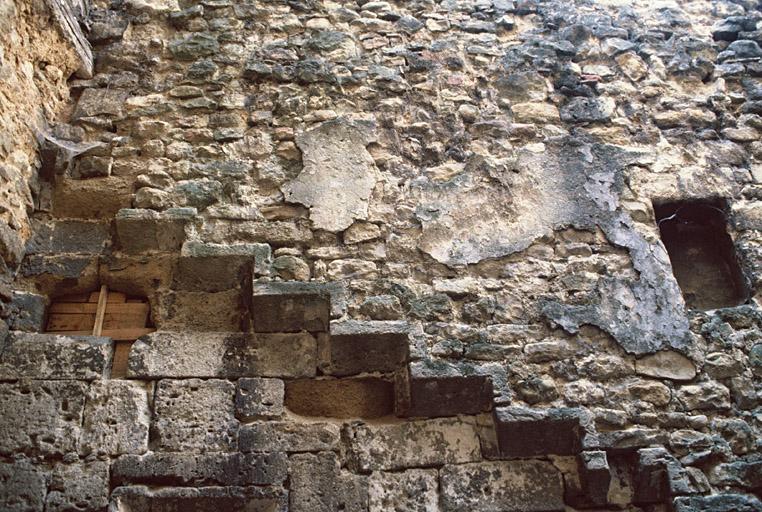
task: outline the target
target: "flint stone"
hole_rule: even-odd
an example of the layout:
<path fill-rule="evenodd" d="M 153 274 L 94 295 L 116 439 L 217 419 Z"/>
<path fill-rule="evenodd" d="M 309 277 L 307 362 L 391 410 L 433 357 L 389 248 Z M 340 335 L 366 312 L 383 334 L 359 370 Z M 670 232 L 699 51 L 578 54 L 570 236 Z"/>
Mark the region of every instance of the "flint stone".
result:
<path fill-rule="evenodd" d="M 368 216 L 368 201 L 380 175 L 366 146 L 375 140 L 375 127 L 351 122 L 345 119 L 338 119 L 325 122 L 297 136 L 296 143 L 302 151 L 303 169 L 296 179 L 281 187 L 286 201 L 299 203 L 310 208 L 310 218 L 314 228 L 334 232 L 344 231 L 356 220 L 365 220 Z"/>
<path fill-rule="evenodd" d="M 109 225 L 101 222 L 94 222 L 69 220 L 50 223 L 33 222 L 34 235 L 27 244 L 25 253 L 29 255 L 46 254 L 75 253 L 89 253 L 100 254 L 110 240 Z"/>
<path fill-rule="evenodd" d="M 438 510 L 438 472 L 434 470 L 413 469 L 402 472 L 395 473 L 375 472 L 371 474 L 368 481 L 369 489 L 369 512 L 384 512 L 392 510 L 402 512 L 426 512 Z"/>
<path fill-rule="evenodd" d="M 320 347 L 320 367 L 324 374 L 338 376 L 347 376 L 367 372 L 379 372 L 384 373 L 393 372 L 405 365 L 409 358 L 408 324 L 404 322 L 343 321 L 331 323 L 331 332 L 329 341 Z"/>
<path fill-rule="evenodd" d="M 468 374 L 454 365 L 438 361 L 410 362 L 407 383 L 407 402 L 397 411 L 399 415 L 411 417 L 440 417 L 464 414 L 471 415 L 489 411 L 493 402 L 493 385 L 489 376 Z"/>
<path fill-rule="evenodd" d="M 367 477 L 342 472 L 338 458 L 335 453 L 320 453 L 316 454 L 302 454 L 292 455 L 289 459 L 290 489 L 290 512 L 331 512 L 339 510 L 355 511 L 368 510 L 368 500 Z"/>
<path fill-rule="evenodd" d="M 199 58 L 213 55 L 219 52 L 220 48 L 219 43 L 215 37 L 211 35 L 203 33 L 197 33 L 180 40 L 172 41 L 169 45 L 169 50 L 176 59 L 181 60 L 195 60 Z"/>
<path fill-rule="evenodd" d="M 605 122 L 610 120 L 614 113 L 616 105 L 615 101 L 610 98 L 595 98 L 575 97 L 560 109 L 560 117 L 563 121 L 572 123 L 595 122 Z"/>
<path fill-rule="evenodd" d="M 23 459 L 8 463 L 0 463 L 0 509 L 6 512 L 40 512 L 44 510 L 48 476 L 44 468 L 34 465 L 27 460 Z"/>
<path fill-rule="evenodd" d="M 148 391 L 143 383 L 114 380 L 93 382 L 88 390 L 81 443 L 81 451 L 85 454 L 106 454 L 114 456 L 122 454 L 144 453 L 148 447 L 150 415 Z"/>
<path fill-rule="evenodd" d="M 54 380 L 66 380 L 70 379 L 89 380 L 103 379 L 109 373 L 113 350 L 113 343 L 110 338 L 90 336 L 70 336 L 16 332 L 12 332 L 0 349 L 0 380 L 15 380 L 24 378 Z"/>
<path fill-rule="evenodd" d="M 191 223 L 197 212 L 195 208 L 172 208 L 160 213 L 152 210 L 142 209 L 122 209 L 118 211 L 115 222 L 117 235 L 121 249 L 128 253 L 138 253 L 156 251 L 175 252 L 180 250 L 186 238 L 186 227 Z"/>
<path fill-rule="evenodd" d="M 696 375 L 696 368 L 692 361 L 686 357 L 674 351 L 662 351 L 644 357 L 635 361 L 635 369 L 638 374 L 658 378 L 664 378 L 677 381 L 685 381 L 692 380 Z"/>
<path fill-rule="evenodd" d="M 285 454 L 277 452 L 265 454 L 217 453 L 209 454 L 171 453 L 151 453 L 144 455 L 124 455 L 114 461 L 111 468 L 111 482 L 115 486 L 142 484 L 160 486 L 187 486 L 202 487 L 218 485 L 226 486 L 275 485 L 283 483 L 287 476 L 287 460 Z"/>
<path fill-rule="evenodd" d="M 351 463 L 358 471 L 365 472 L 381 470 L 397 470 L 409 468 L 464 463 L 480 460 L 481 456 L 480 444 L 476 426 L 473 422 L 463 419 L 435 419 L 431 420 L 415 421 L 389 425 L 348 425 L 343 435 L 348 443 L 348 453 Z"/>
<path fill-rule="evenodd" d="M 313 377 L 316 372 L 317 343 L 314 337 L 307 333 L 266 334 L 262 333 L 185 333 L 160 331 L 141 337 L 134 344 L 129 355 L 127 377 L 148 379 L 163 378 L 204 377 L 234 378 L 259 376 L 266 377 Z"/>
<path fill-rule="evenodd" d="M 251 424 L 242 426 L 240 430 L 239 443 L 240 450 L 245 453 L 256 452 L 282 451 L 287 452 L 323 451 L 338 450 L 340 435 L 340 430 L 338 425 L 327 423 L 301 423 L 272 421 Z"/>
<path fill-rule="evenodd" d="M 105 509 L 108 504 L 109 489 L 108 472 L 108 462 L 96 461 L 86 464 L 57 464 L 53 470 L 49 493 L 47 494 L 45 511 L 54 512 L 66 512 L 74 510 L 85 512 L 97 512 Z"/>
<path fill-rule="evenodd" d="M 442 503 L 442 512 L 460 512 L 466 510 L 477 512 L 547 512 L 564 510 L 562 474 L 549 462 L 534 460 L 516 461 L 486 462 L 456 466 L 446 465 L 440 472 Z"/>
<path fill-rule="evenodd" d="M 154 413 L 151 429 L 152 440 L 159 451 L 196 451 L 200 452 L 231 451 L 237 449 L 238 425 L 235 415 L 233 397 L 236 388 L 230 381 L 213 379 L 207 380 L 189 379 L 187 380 L 161 380 L 157 386 L 154 407 Z"/>
<path fill-rule="evenodd" d="M 76 451 L 80 435 L 87 384 L 79 381 L 22 381 L 16 384 L 0 384 L 0 455 L 8 456 L 16 452 L 21 452 L 46 456 L 60 456 Z"/>
<path fill-rule="evenodd" d="M 235 401 L 237 418 L 245 419 L 258 417 L 271 418 L 280 416 L 283 412 L 285 388 L 284 382 L 278 379 L 258 378 L 240 378 L 237 383 Z"/>
<path fill-rule="evenodd" d="M 675 512 L 759 512 L 762 508 L 762 501 L 752 495 L 736 494 L 717 494 L 717 495 L 694 497 L 680 497 L 674 500 L 674 504 Z"/>
<path fill-rule="evenodd" d="M 123 110 L 123 106 L 128 96 L 128 92 L 120 89 L 100 89 L 88 88 L 83 91 L 78 102 L 73 115 L 73 119 L 80 119 L 84 117 L 92 117 L 102 115 L 118 118 L 122 116 Z"/>
<path fill-rule="evenodd" d="M 754 491 L 762 490 L 762 460 L 739 460 L 731 462 L 719 464 L 712 469 L 710 476 L 711 483 L 716 486 L 727 486 L 738 487 Z"/>
<path fill-rule="evenodd" d="M 19 232 L 11 228 L 5 221 L 0 221 L 0 260 L 4 261 L 11 268 L 16 268 L 22 260 L 24 253 L 24 246 Z"/>
<path fill-rule="evenodd" d="M 145 486 L 129 486 L 127 487 L 117 487 L 111 494 L 111 510 L 166 512 L 188 511 L 199 512 L 239 511 L 256 512 L 288 512 L 288 493 L 280 487 L 211 487 L 193 488 L 171 487 L 152 489 Z"/>
<path fill-rule="evenodd" d="M 557 455 L 576 455 L 588 444 L 586 439 L 590 418 L 583 410 L 567 408 L 541 410 L 521 407 L 504 407 L 495 409 L 494 416 L 500 455 L 506 457 L 527 457 L 552 454 Z"/>

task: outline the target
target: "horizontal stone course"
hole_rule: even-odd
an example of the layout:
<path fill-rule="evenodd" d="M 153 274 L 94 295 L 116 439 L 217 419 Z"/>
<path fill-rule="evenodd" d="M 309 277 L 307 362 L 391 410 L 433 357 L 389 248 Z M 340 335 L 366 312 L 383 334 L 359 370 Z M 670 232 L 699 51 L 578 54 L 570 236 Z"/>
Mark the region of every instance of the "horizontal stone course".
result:
<path fill-rule="evenodd" d="M 301 423 L 286 421 L 270 421 L 241 426 L 239 437 L 239 449 L 243 452 L 265 452 L 274 451 L 297 452 L 307 452 L 330 451 L 338 449 L 340 438 L 340 425 L 329 423 Z"/>
<path fill-rule="evenodd" d="M 69 380 L 73 379 L 88 380 L 102 379 L 109 374 L 114 345 L 110 338 L 90 336 L 69 336 L 53 334 L 41 334 L 13 332 L 1 346 L 0 355 L 0 380 L 34 379 L 47 380 Z"/>
<path fill-rule="evenodd" d="M 184 333 L 159 331 L 140 338 L 133 346 L 129 356 L 127 378 L 153 379 L 166 377 L 177 378 L 191 377 L 214 378 L 269 377 L 313 377 L 316 372 L 316 339 L 307 333 L 266 334 L 262 333 Z"/>
<path fill-rule="evenodd" d="M 115 488 L 112 492 L 110 504 L 113 509 L 134 512 L 144 511 L 159 512 L 176 512 L 180 510 L 198 512 L 242 511 L 261 512 L 288 512 L 288 492 L 278 487 L 208 487 L 196 488 L 168 487 L 153 489 L 146 486 L 127 486 Z"/>

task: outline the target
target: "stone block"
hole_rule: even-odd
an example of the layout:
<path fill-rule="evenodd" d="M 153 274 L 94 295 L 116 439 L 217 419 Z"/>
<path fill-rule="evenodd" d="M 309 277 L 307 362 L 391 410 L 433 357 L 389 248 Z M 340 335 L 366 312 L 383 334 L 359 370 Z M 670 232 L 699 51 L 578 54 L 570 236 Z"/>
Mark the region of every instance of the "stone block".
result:
<path fill-rule="evenodd" d="M 155 396 L 154 414 L 151 426 L 151 441 L 157 451 L 196 451 L 200 452 L 235 451 L 238 445 L 238 422 L 235 418 L 234 397 L 235 387 L 230 381 L 213 379 L 207 380 L 190 379 L 186 380 L 162 380 L 158 383 Z"/>
<path fill-rule="evenodd" d="M 392 510 L 403 512 L 427 512 L 439 510 L 438 477 L 438 470 L 412 469 L 406 471 L 394 473 L 378 472 L 372 473 L 368 480 L 369 512 L 384 512 Z"/>
<path fill-rule="evenodd" d="M 200 333 L 156 332 L 140 338 L 133 346 L 128 361 L 128 378 L 152 379 L 156 378 L 209 377 L 233 378 L 258 376 L 267 377 L 310 377 L 316 374 L 316 340 L 308 333 L 267 334 L 259 333 Z"/>
<path fill-rule="evenodd" d="M 265 295 L 255 292 L 252 299 L 251 315 L 254 332 L 297 332 L 301 331 L 318 332 L 324 332 L 328 330 L 330 315 L 330 295 L 323 292 L 306 291 L 301 293 L 286 293 Z"/>
<path fill-rule="evenodd" d="M 440 474 L 441 512 L 460 512 L 466 510 L 474 512 L 540 512 L 561 511 L 565 509 L 563 499 L 563 484 L 560 472 L 550 462 L 535 460 L 516 460 L 512 461 L 484 462 L 476 464 L 448 465 L 442 468 Z"/>
<path fill-rule="evenodd" d="M 237 417 L 241 419 L 262 418 L 274 418 L 280 416 L 283 412 L 285 386 L 283 380 L 264 378 L 240 378 L 237 383 L 235 402 Z"/>
<path fill-rule="evenodd" d="M 47 299 L 44 296 L 36 294 L 20 292 L 13 292 L 12 300 L 9 306 L 9 325 L 11 330 L 30 332 L 41 332 L 45 330 L 45 311 Z"/>
<path fill-rule="evenodd" d="M 80 381 L 21 381 L 15 384 L 0 384 L 0 455 L 8 456 L 14 453 L 21 452 L 46 456 L 62 456 L 77 450 L 77 441 L 80 435 L 87 384 Z"/>
<path fill-rule="evenodd" d="M 304 416 L 311 416 L 341 418 L 375 418 L 392 414 L 394 407 L 394 384 L 390 381 L 378 378 L 357 378 L 353 379 L 305 379 L 286 382 L 285 406 L 292 412 Z"/>
<path fill-rule="evenodd" d="M 572 504 L 579 507 L 598 507 L 605 506 L 608 502 L 608 495 L 612 480 L 611 476 L 611 472 L 605 451 L 588 451 L 580 453 L 577 457 L 577 468 L 579 476 L 581 496 L 575 497 Z"/>
<path fill-rule="evenodd" d="M 738 460 L 726 463 L 719 464 L 712 468 L 710 475 L 710 482 L 716 486 L 730 486 L 758 491 L 762 489 L 762 460 L 753 460 Z"/>
<path fill-rule="evenodd" d="M 25 459 L 0 463 L 0 510 L 7 512 L 43 512 L 45 505 L 45 500 L 49 475 L 43 467 L 37 466 Z"/>
<path fill-rule="evenodd" d="M 690 475 L 675 457 L 673 457 L 664 447 L 653 447 L 638 450 L 637 455 L 638 457 L 633 477 L 633 503 L 641 505 L 656 504 L 670 501 L 675 496 L 697 493 L 693 487 Z"/>
<path fill-rule="evenodd" d="M 341 471 L 338 457 L 333 453 L 319 453 L 317 454 L 302 454 L 292 455 L 289 459 L 290 489 L 290 512 L 331 512 L 339 510 L 356 511 L 368 510 L 367 477 L 356 475 Z"/>
<path fill-rule="evenodd" d="M 335 376 L 346 376 L 372 372 L 391 373 L 400 369 L 407 363 L 409 356 L 408 325 L 404 322 L 375 322 L 348 321 L 332 323 L 330 337 L 325 345 L 320 348 L 320 366 L 323 373 Z"/>
<path fill-rule="evenodd" d="M 186 228 L 196 216 L 197 212 L 195 208 L 172 208 L 162 212 L 144 209 L 121 209 L 116 216 L 116 230 L 120 249 L 127 253 L 162 252 L 175 252 L 180 250 L 186 238 Z"/>
<path fill-rule="evenodd" d="M 189 486 L 202 487 L 219 485 L 224 486 L 277 485 L 285 481 L 287 474 L 287 460 L 285 454 L 276 452 L 264 454 L 219 453 L 202 454 L 182 453 L 150 453 L 143 455 L 124 455 L 115 460 L 111 467 L 111 481 L 113 486 L 134 485 L 142 484 L 156 486 Z"/>
<path fill-rule="evenodd" d="M 347 291 L 341 283 L 334 282 L 326 283 L 308 283 L 292 281 L 284 282 L 260 282 L 254 281 L 252 287 L 253 297 L 251 313 L 255 331 L 268 332 L 283 332 L 305 330 L 316 332 L 328 332 L 328 318 L 337 318 L 343 316 L 347 309 Z M 309 311 L 301 312 L 297 309 L 308 306 L 298 305 L 300 296 L 313 297 Z M 329 314 L 325 311 L 327 301 Z"/>
<path fill-rule="evenodd" d="M 0 380 L 33 379 L 58 380 L 76 379 L 83 380 L 92 380 L 104 378 L 109 373 L 113 350 L 113 341 L 109 338 L 90 336 L 66 336 L 51 334 L 38 334 L 18 332 L 11 332 L 0 352 Z"/>
<path fill-rule="evenodd" d="M 717 410 L 730 408 L 730 392 L 728 388 L 717 382 L 710 381 L 692 385 L 681 386 L 677 391 L 677 398 L 687 411 L 694 411 L 698 410 L 705 411 Z"/>
<path fill-rule="evenodd" d="M 269 244 L 261 243 L 215 244 L 216 243 L 207 243 L 193 240 L 185 242 L 182 247 L 181 252 L 181 256 L 186 257 L 203 258 L 212 257 L 241 257 L 254 261 L 254 270 L 255 274 L 268 274 L 272 260 L 271 248 Z"/>
<path fill-rule="evenodd" d="M 79 99 L 73 115 L 73 119 L 103 115 L 118 117 L 122 115 L 122 109 L 125 101 L 128 95 L 127 91 L 119 89 L 100 89 L 88 88 L 83 91 Z"/>
<path fill-rule="evenodd" d="M 209 292 L 218 292 L 235 288 L 239 288 L 249 280 L 252 271 L 250 259 L 243 256 L 210 256 L 206 257 L 180 257 L 177 261 L 173 274 L 172 288 L 176 290 Z"/>
<path fill-rule="evenodd" d="M 16 230 L 11 228 L 5 221 L 0 221 L 0 261 L 4 261 L 10 268 L 16 268 L 20 263 L 24 255 L 24 247 L 20 233 Z"/>
<path fill-rule="evenodd" d="M 658 378 L 664 378 L 679 381 L 685 381 L 692 380 L 696 374 L 696 368 L 692 361 L 683 355 L 673 351 L 660 351 L 655 354 L 649 355 L 635 361 L 635 369 L 638 374 Z"/>
<path fill-rule="evenodd" d="M 64 220 L 53 222 L 33 222 L 34 235 L 26 244 L 26 255 L 73 253 L 81 253 L 100 254 L 107 245 L 111 238 L 108 224 L 101 222 L 74 220 Z"/>
<path fill-rule="evenodd" d="M 675 512 L 759 512 L 762 508 L 762 502 L 756 497 L 752 495 L 738 494 L 732 494 L 719 494 L 707 496 L 683 497 L 676 498 L 674 501 L 674 508 Z"/>
<path fill-rule="evenodd" d="M 607 431 L 598 433 L 596 447 L 609 450 L 628 450 L 645 447 L 655 444 L 665 444 L 669 442 L 669 436 L 666 432 L 656 429 L 635 427 L 631 429 Z"/>
<path fill-rule="evenodd" d="M 144 453 L 148 447 L 150 419 L 149 390 L 144 383 L 115 380 L 93 382 L 88 390 L 80 449 L 83 454 L 105 454 L 113 456 L 124 454 L 137 454 Z"/>
<path fill-rule="evenodd" d="M 494 417 L 500 456 L 506 457 L 529 457 L 541 455 L 575 455 L 580 452 L 585 444 L 586 426 L 590 419 L 579 409 L 564 408 L 554 409 L 533 409 L 521 407 L 504 407 L 495 409 Z"/>
<path fill-rule="evenodd" d="M 154 489 L 144 486 L 129 486 L 115 488 L 111 495 L 110 510 L 129 512 L 175 512 L 179 511 L 200 512 L 239 511 L 256 512 L 288 512 L 288 492 L 278 487 L 211 487 L 193 488 L 169 487 Z"/>
<path fill-rule="evenodd" d="M 84 464 L 57 464 L 52 472 L 52 477 L 49 491 L 46 498 L 46 511 L 55 512 L 66 512 L 74 510 L 85 512 L 98 512 L 104 510 L 108 504 L 109 489 L 108 468 L 108 463 L 103 461 L 96 461 Z"/>
<path fill-rule="evenodd" d="M 346 426 L 343 436 L 347 444 L 350 463 L 357 471 L 365 472 L 381 470 L 399 470 L 409 468 L 465 463 L 480 460 L 481 456 L 480 444 L 476 424 L 470 419 L 433 419 L 390 424 L 362 424 Z"/>
<path fill-rule="evenodd" d="M 403 393 L 402 398 L 398 403 L 397 414 L 401 416 L 414 417 L 443 417 L 461 414 L 474 415 L 491 410 L 493 402 L 493 386 L 490 377 L 483 375 L 475 375 L 471 372 L 465 372 L 454 364 L 437 361 L 422 361 L 410 363 L 407 378 L 401 380 L 406 389 L 397 392 Z"/>
<path fill-rule="evenodd" d="M 195 291 L 168 291 L 159 293 L 152 312 L 154 323 L 158 329 L 172 331 L 172 330 L 196 332 L 219 332 L 242 331 L 243 317 L 245 308 L 242 302 L 243 298 L 241 289 L 231 289 L 215 293 Z"/>
<path fill-rule="evenodd" d="M 21 266 L 21 274 L 26 277 L 34 277 L 36 281 L 40 282 L 42 276 L 47 276 L 46 291 L 64 293 L 71 292 L 71 286 L 65 286 L 75 279 L 80 283 L 89 277 L 97 284 L 96 278 L 98 261 L 97 257 L 89 256 L 51 256 L 33 255 L 24 259 Z"/>
<path fill-rule="evenodd" d="M 340 438 L 340 429 L 338 425 L 329 423 L 301 423 L 282 421 L 270 421 L 241 426 L 239 438 L 239 447 L 241 452 L 266 452 L 273 451 L 296 452 L 329 451 L 338 449 Z"/>

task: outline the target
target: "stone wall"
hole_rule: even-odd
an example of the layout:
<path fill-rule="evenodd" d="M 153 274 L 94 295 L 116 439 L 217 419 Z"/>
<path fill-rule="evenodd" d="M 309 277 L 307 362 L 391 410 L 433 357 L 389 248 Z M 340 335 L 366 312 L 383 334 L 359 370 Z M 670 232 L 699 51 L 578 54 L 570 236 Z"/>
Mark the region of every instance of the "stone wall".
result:
<path fill-rule="evenodd" d="M 762 19 L 757 1 L 640 1 L 428 0 L 397 2 L 127 0 L 94 3 L 88 22 L 95 75 L 69 82 L 73 108 L 52 127 L 32 230 L 3 318 L 11 331 L 0 353 L 0 445 L 2 505 L 9 510 L 248 510 L 502 510 L 759 511 L 762 367 L 762 314 L 759 307 L 762 156 Z M 718 210 L 743 275 L 742 292 L 714 310 L 688 308 L 658 230 L 663 222 L 688 222 L 678 214 L 656 217 L 654 208 L 684 200 Z M 110 379 L 113 340 L 43 334 L 46 305 L 57 296 L 94 291 L 100 286 L 149 299 L 155 332 L 132 345 L 125 379 Z M 721 286 L 709 265 L 695 267 L 709 286 Z"/>

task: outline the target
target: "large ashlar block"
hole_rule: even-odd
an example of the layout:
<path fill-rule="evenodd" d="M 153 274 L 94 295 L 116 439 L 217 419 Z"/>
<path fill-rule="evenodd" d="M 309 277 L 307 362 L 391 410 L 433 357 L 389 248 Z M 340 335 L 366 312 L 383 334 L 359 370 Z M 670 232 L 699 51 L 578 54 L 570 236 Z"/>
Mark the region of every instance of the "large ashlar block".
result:
<path fill-rule="evenodd" d="M 331 323 L 331 336 L 321 338 L 320 349 L 320 366 L 323 373 L 335 376 L 345 376 L 376 372 L 391 373 L 401 369 L 407 363 L 409 356 L 408 325 L 404 322 L 379 322 L 348 321 Z"/>
<path fill-rule="evenodd" d="M 149 379 L 194 377 L 207 378 L 276 377 L 311 377 L 316 374 L 316 339 L 307 333 L 270 334 L 254 333 L 199 333 L 155 332 L 136 340 L 130 353 L 127 376 L 133 378 Z"/>
<path fill-rule="evenodd" d="M 7 339 L 0 352 L 0 380 L 32 379 L 59 380 L 75 379 L 80 380 L 92 380 L 101 379 L 109 374 L 114 344 L 110 338 L 90 336 L 66 336 L 60 335 L 13 332 Z"/>
<path fill-rule="evenodd" d="M 300 454 L 292 455 L 289 459 L 290 487 L 290 512 L 329 512 L 345 510 L 350 511 L 368 510 L 368 500 L 367 477 L 352 474 L 341 470 L 338 458 L 335 453 L 327 452 L 313 454 Z"/>
<path fill-rule="evenodd" d="M 45 510 L 52 512 L 66 512 L 74 510 L 86 512 L 95 512 L 107 508 L 109 491 L 108 463 L 104 461 L 95 461 L 90 463 L 60 464 L 56 465 L 52 472 L 52 476 L 49 493 L 47 494 Z"/>
<path fill-rule="evenodd" d="M 0 384 L 0 455 L 6 456 L 20 452 L 50 456 L 62 456 L 77 450 L 77 441 L 80 437 L 83 411 L 88 384 L 80 381 L 22 381 L 15 384 Z"/>
<path fill-rule="evenodd" d="M 274 485 L 282 483 L 287 477 L 287 458 L 282 452 L 263 454 L 219 453 L 200 454 L 184 453 L 151 453 L 144 455 L 124 455 L 115 460 L 111 468 L 111 476 L 112 484 L 117 486 L 142 484 L 149 485 L 179 486 L 219 486 Z"/>
<path fill-rule="evenodd" d="M 226 380 L 212 379 L 208 380 L 194 379 L 185 380 L 163 380 L 158 383 L 155 397 L 153 421 L 151 427 L 151 439 L 154 450 L 175 452 L 195 451 L 201 452 L 234 451 L 238 445 L 238 422 L 235 417 L 234 399 L 235 385 Z"/>
<path fill-rule="evenodd" d="M 328 332 L 330 318 L 340 317 L 346 312 L 347 293 L 344 287 L 339 283 L 274 282 L 263 282 L 253 281 L 252 288 L 251 316 L 254 332 L 297 332 L 302 330 L 312 332 Z"/>
<path fill-rule="evenodd" d="M 122 380 L 94 381 L 88 390 L 84 416 L 83 431 L 81 441 L 81 451 L 86 454 L 105 454 L 112 455 L 144 453 L 148 447 L 150 418 L 149 399 L 150 386 L 140 382 L 131 382 Z"/>
<path fill-rule="evenodd" d="M 121 209 L 116 216 L 116 229 L 120 249 L 126 253 L 163 252 L 171 252 L 180 250 L 186 238 L 186 228 L 193 220 L 197 213 L 196 208 L 172 208 L 160 213 L 152 210 L 140 209 Z"/>
<path fill-rule="evenodd" d="M 493 387 L 491 377 L 484 375 L 478 375 L 450 363 L 436 361 L 422 361 L 409 364 L 408 373 L 402 372 L 397 380 L 399 385 L 397 411 L 398 415 L 409 417 L 443 417 L 461 414 L 471 415 L 489 411 L 493 403 Z"/>
<path fill-rule="evenodd" d="M 441 508 L 442 512 L 461 512 L 465 510 L 473 512 L 547 512 L 564 510 L 563 493 L 564 489 L 561 474 L 550 462 L 534 460 L 513 460 L 515 461 L 484 462 L 476 464 L 454 465 L 445 466 L 440 472 Z"/>
<path fill-rule="evenodd" d="M 121 512 L 174 512 L 181 511 L 204 512 L 238 511 L 257 512 L 288 512 L 288 492 L 278 487 L 209 487 L 195 488 L 169 487 L 154 489 L 144 486 L 129 486 L 127 487 L 118 487 L 111 493 L 111 510 L 117 510 Z"/>
<path fill-rule="evenodd" d="M 365 472 L 383 470 L 395 470 L 472 462 L 480 460 L 481 454 L 477 426 L 472 419 L 435 419 L 380 425 L 361 424 L 346 426 L 343 436 L 348 445 L 348 455 L 353 466 L 359 471 Z"/>
<path fill-rule="evenodd" d="M 390 510 L 412 512 L 427 512 L 439 510 L 438 503 L 439 498 L 438 489 L 438 470 L 411 469 L 406 471 L 393 473 L 379 472 L 372 473 L 369 478 L 369 512 L 385 512 Z"/>
<path fill-rule="evenodd" d="M 340 425 L 329 423 L 300 423 L 284 421 L 270 421 L 241 426 L 239 440 L 239 447 L 241 452 L 269 452 L 273 451 L 298 452 L 332 451 L 338 449 L 340 440 Z"/>
<path fill-rule="evenodd" d="M 48 476 L 47 471 L 44 467 L 35 465 L 25 458 L 17 461 L 5 463 L 0 463 L 0 510 L 7 512 L 40 512 L 44 510 Z"/>
<path fill-rule="evenodd" d="M 589 414 L 579 409 L 568 408 L 550 409 L 533 409 L 521 407 L 505 407 L 495 409 L 494 417 L 500 456 L 505 457 L 529 457 L 541 455 L 577 455 L 586 445 L 586 437 L 591 420 Z"/>
<path fill-rule="evenodd" d="M 392 414 L 394 406 L 394 384 L 390 381 L 378 378 L 353 378 L 351 379 L 310 379 L 294 380 L 286 383 L 285 404 L 290 411 L 303 416 L 311 416 L 341 418 L 375 418 Z"/>

